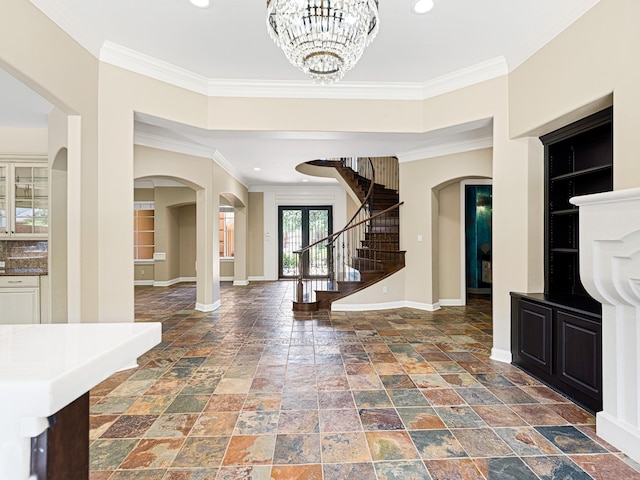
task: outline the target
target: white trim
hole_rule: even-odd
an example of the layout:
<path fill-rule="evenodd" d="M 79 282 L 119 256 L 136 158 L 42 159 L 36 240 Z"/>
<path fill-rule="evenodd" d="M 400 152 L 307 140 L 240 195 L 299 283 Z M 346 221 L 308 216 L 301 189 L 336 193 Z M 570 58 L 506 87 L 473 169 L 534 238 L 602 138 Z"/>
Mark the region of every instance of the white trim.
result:
<path fill-rule="evenodd" d="M 440 310 L 441 306 L 439 302 L 432 304 L 423 303 L 419 302 L 405 301 L 405 307 L 410 308 L 429 311 L 435 311 Z"/>
<path fill-rule="evenodd" d="M 216 310 L 220 308 L 221 304 L 220 299 L 212 304 L 206 304 L 196 303 L 195 310 L 203 312 L 211 312 Z"/>
<path fill-rule="evenodd" d="M 459 299 L 440 299 L 438 303 L 443 307 L 452 306 L 465 306 L 465 301 L 461 298 L 457 298 Z"/>
<path fill-rule="evenodd" d="M 461 256 L 460 273 L 460 294 L 462 298 L 462 302 L 461 306 L 465 306 L 467 289 L 466 284 L 466 217 L 465 213 L 466 207 L 466 185 L 492 185 L 492 179 L 480 178 L 473 178 L 460 181 L 460 252 Z"/>
<path fill-rule="evenodd" d="M 355 312 L 362 311 L 368 311 L 383 310 L 401 308 L 405 306 L 405 301 L 397 301 L 393 302 L 370 304 L 341 304 L 334 302 L 331 305 L 331 311 Z"/>
<path fill-rule="evenodd" d="M 156 287 L 166 287 L 174 285 L 178 283 L 180 283 L 187 282 L 192 283 L 196 282 L 196 277 L 180 277 L 166 281 L 154 281 L 153 286 Z"/>
<path fill-rule="evenodd" d="M 436 145 L 419 149 L 401 152 L 396 155 L 399 163 L 402 163 L 438 157 L 482 149 L 493 147 L 493 136 L 482 137 L 482 138 L 466 140 Z"/>
<path fill-rule="evenodd" d="M 624 446 L 623 452 L 636 462 L 640 462 L 640 429 L 636 426 L 626 421 L 622 421 L 614 416 L 604 411 L 596 413 L 596 427 L 598 436 L 612 445 L 617 445 Z"/>
<path fill-rule="evenodd" d="M 247 280 L 239 280 L 235 281 L 234 279 L 233 284 L 233 286 L 245 286 L 249 285 L 249 281 Z"/>
<path fill-rule="evenodd" d="M 331 311 L 341 311 L 348 312 L 369 311 L 384 310 L 402 308 L 410 308 L 428 311 L 435 311 L 440 309 L 440 303 L 438 302 L 434 304 L 429 304 L 407 301 L 396 301 L 394 302 L 368 304 L 342 304 L 335 302 L 331 304 Z"/>
<path fill-rule="evenodd" d="M 512 355 L 511 351 L 498 349 L 493 347 L 491 350 L 491 354 L 490 358 L 493 360 L 505 363 L 512 363 Z"/>
<path fill-rule="evenodd" d="M 248 279 L 249 282 L 258 282 L 265 281 L 265 277 L 263 276 L 249 276 Z"/>
<path fill-rule="evenodd" d="M 134 286 L 155 286 L 153 280 L 135 280 L 134 282 Z"/>
<path fill-rule="evenodd" d="M 232 276 L 223 276 L 225 277 L 220 277 L 219 280 L 221 282 L 232 282 L 234 281 L 234 277 Z"/>
<path fill-rule="evenodd" d="M 105 41 L 99 51 L 99 61 L 109 64 L 179 87 L 204 95 L 208 95 L 208 81 L 206 77 L 194 73 L 190 71 L 172 64 L 141 53 L 136 51 L 109 41 Z"/>
<path fill-rule="evenodd" d="M 231 163 L 226 160 L 224 156 L 214 149 L 193 143 L 169 138 L 144 132 L 134 132 L 134 144 L 147 147 L 154 148 L 211 159 L 236 180 L 246 187 L 248 187 L 248 183 L 242 175 Z"/>
<path fill-rule="evenodd" d="M 137 259 L 135 260 L 134 261 L 134 265 L 152 265 L 156 262 L 155 261 L 154 259 Z"/>
<path fill-rule="evenodd" d="M 306 98 L 329 99 L 411 100 L 422 100 L 453 91 L 508 74 L 508 66 L 505 58 L 501 56 L 443 75 L 425 82 L 365 82 L 359 83 L 341 82 L 340 84 L 327 86 L 315 85 L 311 80 L 299 81 L 287 81 L 232 79 L 210 79 L 169 63 L 106 40 L 100 49 L 99 56 L 100 61 L 185 89 L 212 97 Z"/>
<path fill-rule="evenodd" d="M 422 100 L 430 98 L 457 90 L 509 74 L 509 70 L 506 59 L 502 55 L 494 58 L 435 78 L 423 84 Z"/>

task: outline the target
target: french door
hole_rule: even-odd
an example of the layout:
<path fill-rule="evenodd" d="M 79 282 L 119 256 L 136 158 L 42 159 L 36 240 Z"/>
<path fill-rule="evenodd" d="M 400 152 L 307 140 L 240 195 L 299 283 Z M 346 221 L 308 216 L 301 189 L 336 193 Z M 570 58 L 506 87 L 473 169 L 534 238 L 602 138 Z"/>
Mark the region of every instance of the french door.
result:
<path fill-rule="evenodd" d="M 279 278 L 296 277 L 299 273 L 298 258 L 295 252 L 324 238 L 332 233 L 332 206 L 308 206 L 303 207 L 289 206 L 279 206 Z M 302 257 L 303 276 L 307 278 L 316 277 L 327 277 L 329 272 L 326 248 L 312 248 Z"/>

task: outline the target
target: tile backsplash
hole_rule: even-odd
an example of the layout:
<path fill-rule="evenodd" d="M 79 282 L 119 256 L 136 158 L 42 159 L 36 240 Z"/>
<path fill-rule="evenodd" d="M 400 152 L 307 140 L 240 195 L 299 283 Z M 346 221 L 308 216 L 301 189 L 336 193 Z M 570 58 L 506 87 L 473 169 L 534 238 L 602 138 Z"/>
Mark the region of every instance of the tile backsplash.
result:
<path fill-rule="evenodd" d="M 46 270 L 48 265 L 48 241 L 29 240 L 31 241 L 5 240 L 7 241 L 0 241 L 0 262 L 4 261 L 6 270 L 13 269 L 21 269 L 25 268 Z"/>

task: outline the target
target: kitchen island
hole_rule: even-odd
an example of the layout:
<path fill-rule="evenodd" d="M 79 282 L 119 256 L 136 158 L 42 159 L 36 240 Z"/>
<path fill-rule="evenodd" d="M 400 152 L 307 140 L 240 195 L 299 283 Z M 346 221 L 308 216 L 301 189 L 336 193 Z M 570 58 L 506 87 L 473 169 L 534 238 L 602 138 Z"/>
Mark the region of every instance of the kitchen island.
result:
<path fill-rule="evenodd" d="M 161 323 L 95 323 L 90 324 L 0 325 L 0 479 L 7 480 L 42 479 L 34 474 L 41 459 L 32 459 L 32 445 L 37 446 L 35 454 L 46 455 L 46 444 L 35 440 L 55 424 L 55 416 L 72 405 L 76 416 L 79 408 L 82 422 L 86 421 L 87 438 L 68 438 L 58 435 L 54 437 L 65 445 L 75 445 L 76 452 L 65 452 L 65 454 L 88 460 L 88 391 L 120 369 L 136 367 L 136 359 L 161 341 Z M 85 478 L 76 472 L 72 478 Z"/>

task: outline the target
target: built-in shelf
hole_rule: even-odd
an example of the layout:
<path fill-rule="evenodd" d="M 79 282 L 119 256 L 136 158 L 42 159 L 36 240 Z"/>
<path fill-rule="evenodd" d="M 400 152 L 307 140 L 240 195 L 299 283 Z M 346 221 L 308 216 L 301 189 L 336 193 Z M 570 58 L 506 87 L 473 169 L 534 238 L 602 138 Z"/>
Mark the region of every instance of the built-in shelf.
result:
<path fill-rule="evenodd" d="M 549 251 L 556 253 L 578 253 L 578 249 L 576 248 L 553 248 Z"/>
<path fill-rule="evenodd" d="M 578 214 L 578 209 L 576 208 L 572 208 L 574 209 L 567 209 L 552 211 L 549 213 L 552 215 L 569 215 Z"/>
<path fill-rule="evenodd" d="M 607 170 L 611 170 L 612 166 L 608 164 L 606 165 L 602 165 L 583 169 L 557 176 L 550 179 L 552 181 L 556 181 L 567 180 L 586 175 L 598 173 Z"/>
<path fill-rule="evenodd" d="M 545 152 L 545 222 L 544 226 L 545 282 L 543 293 L 512 293 L 512 322 L 511 326 L 513 362 L 549 385 L 559 390 L 592 412 L 602 409 L 601 305 L 587 294 L 580 277 L 580 240 L 579 223 L 580 211 L 569 202 L 572 197 L 613 190 L 613 136 L 612 109 L 609 108 L 541 137 Z"/>

